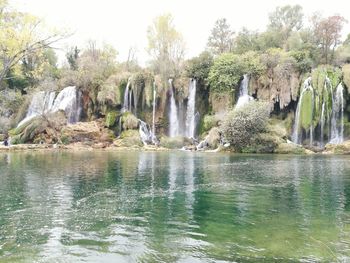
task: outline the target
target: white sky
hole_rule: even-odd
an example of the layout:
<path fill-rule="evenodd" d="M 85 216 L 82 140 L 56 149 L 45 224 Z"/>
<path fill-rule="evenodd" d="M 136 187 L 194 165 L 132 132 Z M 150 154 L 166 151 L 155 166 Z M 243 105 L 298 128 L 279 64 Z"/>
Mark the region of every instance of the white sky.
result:
<path fill-rule="evenodd" d="M 317 10 L 325 16 L 336 14 L 340 14 L 350 21 L 350 0 L 326 0 L 312 1 L 292 0 L 288 1 L 282 0 L 242 0 L 238 1 L 230 0 L 112 0 L 9 0 L 10 5 L 21 11 L 25 11 L 43 18 L 49 26 L 68 29 L 76 34 L 67 40 L 60 46 L 77 45 L 82 48 L 89 39 L 95 40 L 99 43 L 105 42 L 114 46 L 119 53 L 118 61 L 126 60 L 129 47 L 134 46 L 138 51 L 136 55 L 142 65 L 149 59 L 146 52 L 147 40 L 147 28 L 156 16 L 166 13 L 173 14 L 175 27 L 183 34 L 186 44 L 186 57 L 191 57 L 197 55 L 204 50 L 211 29 L 218 18 L 225 17 L 236 32 L 244 26 L 252 30 L 264 30 L 268 20 L 268 14 L 278 6 L 289 4 L 300 4 L 303 8 L 305 16 L 309 16 Z M 350 32 L 350 23 L 348 23 L 343 30 L 344 35 Z"/>

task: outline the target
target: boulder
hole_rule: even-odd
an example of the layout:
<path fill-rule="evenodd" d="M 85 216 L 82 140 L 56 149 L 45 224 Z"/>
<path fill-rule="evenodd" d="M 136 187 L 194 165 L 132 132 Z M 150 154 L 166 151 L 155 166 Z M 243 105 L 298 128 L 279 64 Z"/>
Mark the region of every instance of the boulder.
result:
<path fill-rule="evenodd" d="M 323 152 L 325 154 L 350 154 L 350 140 L 347 140 L 342 143 L 338 144 L 329 144 L 331 143 L 326 144 L 325 149 Z"/>
<path fill-rule="evenodd" d="M 214 127 L 209 132 L 205 140 L 207 140 L 206 141 L 208 148 L 212 149 L 216 149 L 219 145 L 221 140 L 221 133 L 219 129 L 220 128 Z"/>
<path fill-rule="evenodd" d="M 64 127 L 61 132 L 61 141 L 65 144 L 79 142 L 85 142 L 89 141 L 95 143 L 112 143 L 114 136 L 111 130 L 106 129 L 101 121 L 92 121 L 90 122 L 79 122 L 75 124 L 70 124 Z"/>
<path fill-rule="evenodd" d="M 141 140 L 140 135 L 138 130 L 126 130 L 122 132 L 118 139 L 117 139 L 113 141 L 113 145 L 117 147 L 133 147 L 131 146 L 142 147 L 143 145 L 143 144 Z"/>
<path fill-rule="evenodd" d="M 274 153 L 283 154 L 312 154 L 313 152 L 304 148 L 300 145 L 298 145 L 294 143 L 280 143 L 274 151 Z"/>

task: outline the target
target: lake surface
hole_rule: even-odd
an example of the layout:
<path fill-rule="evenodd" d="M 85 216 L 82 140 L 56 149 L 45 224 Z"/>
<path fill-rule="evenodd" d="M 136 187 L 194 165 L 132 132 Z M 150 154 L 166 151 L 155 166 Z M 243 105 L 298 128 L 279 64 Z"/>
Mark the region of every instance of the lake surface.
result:
<path fill-rule="evenodd" d="M 158 153 L 150 152 L 82 152 L 78 153 L 60 152 L 40 153 L 0 153 L 0 262 L 281 262 L 350 262 L 350 156 L 300 156 L 212 154 L 181 152 Z"/>

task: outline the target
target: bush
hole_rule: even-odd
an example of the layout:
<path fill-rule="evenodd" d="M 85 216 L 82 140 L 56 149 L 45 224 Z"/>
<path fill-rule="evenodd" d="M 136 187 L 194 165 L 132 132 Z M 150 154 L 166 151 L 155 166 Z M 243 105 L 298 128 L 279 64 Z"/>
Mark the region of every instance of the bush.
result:
<path fill-rule="evenodd" d="M 122 126 L 123 130 L 136 129 L 138 128 L 139 122 L 137 118 L 131 113 L 129 112 L 125 112 L 127 113 L 124 113 L 121 119 L 122 123 Z"/>
<path fill-rule="evenodd" d="M 214 127 L 218 126 L 219 120 L 218 116 L 216 115 L 205 115 L 202 122 L 201 133 L 206 132 L 210 130 Z"/>
<path fill-rule="evenodd" d="M 192 59 L 188 61 L 186 69 L 186 75 L 191 78 L 194 78 L 202 82 L 202 83 L 206 83 L 210 70 L 213 64 L 213 59 L 212 55 L 208 52 L 202 52 L 198 57 L 192 58 Z"/>
<path fill-rule="evenodd" d="M 228 91 L 234 91 L 238 85 L 240 80 L 244 73 L 244 68 L 241 61 L 239 56 L 230 53 L 226 53 L 217 58 L 214 63 L 210 70 L 208 79 L 209 81 L 211 91 L 218 93 Z"/>
<path fill-rule="evenodd" d="M 190 145 L 191 143 L 187 138 L 180 136 L 175 137 L 171 137 L 163 136 L 160 140 L 160 145 L 165 148 L 170 149 L 179 149 L 187 145 Z"/>
<path fill-rule="evenodd" d="M 139 146 L 139 147 L 143 146 L 143 144 L 140 138 L 140 136 L 139 131 L 135 130 L 126 130 L 128 131 L 123 131 L 120 136 L 120 139 L 116 141 L 118 141 L 117 147 L 118 146 L 128 147 L 135 146 Z"/>
<path fill-rule="evenodd" d="M 229 142 L 233 146 L 235 150 L 240 151 L 245 147 L 249 146 L 251 138 L 260 133 L 262 133 L 266 130 L 269 118 L 269 107 L 268 103 L 253 101 L 240 108 L 234 110 L 229 113 L 223 123 L 222 128 L 223 133 L 225 140 Z"/>
<path fill-rule="evenodd" d="M 116 111 L 111 111 L 107 113 L 106 119 L 105 123 L 106 127 L 110 128 L 114 126 L 115 125 L 118 114 L 118 112 Z"/>

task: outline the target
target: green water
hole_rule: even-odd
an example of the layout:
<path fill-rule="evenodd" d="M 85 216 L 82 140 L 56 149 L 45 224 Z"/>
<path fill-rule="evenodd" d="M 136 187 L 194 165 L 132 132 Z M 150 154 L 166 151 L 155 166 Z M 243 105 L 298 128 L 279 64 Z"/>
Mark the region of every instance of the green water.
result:
<path fill-rule="evenodd" d="M 20 153 L 0 154 L 0 262 L 297 262 L 350 262 L 350 157 L 340 156 L 303 156 L 200 154 L 183 152 L 161 153 L 132 152 L 120 153 L 93 152 L 77 153 L 51 153 Z"/>

